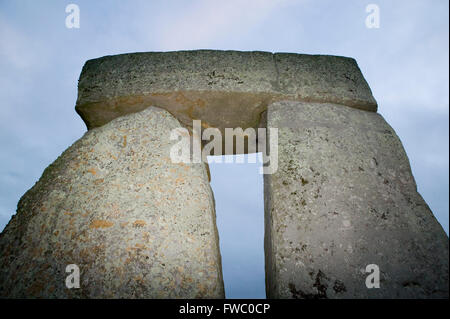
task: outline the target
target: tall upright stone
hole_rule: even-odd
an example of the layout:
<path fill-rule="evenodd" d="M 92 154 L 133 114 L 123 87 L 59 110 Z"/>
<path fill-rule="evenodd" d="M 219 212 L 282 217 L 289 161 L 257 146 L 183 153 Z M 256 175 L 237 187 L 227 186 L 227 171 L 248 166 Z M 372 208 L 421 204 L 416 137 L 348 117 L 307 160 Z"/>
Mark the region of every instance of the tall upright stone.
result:
<path fill-rule="evenodd" d="M 170 131 L 180 126 L 179 122 L 166 111 L 155 107 L 149 107 L 143 111 L 118 118 L 101 127 L 90 130 L 46 169 L 41 178 L 20 200 L 17 212 L 0 236 L 0 297 L 30 298 L 224 298 L 224 293 L 213 197 L 204 164 L 174 164 L 170 158 L 170 149 L 174 142 L 170 140 Z M 80 269 L 80 288 L 66 288 L 66 277 L 73 275 L 66 272 L 66 266 L 74 263 Z"/>
<path fill-rule="evenodd" d="M 448 238 L 417 190 L 408 159 L 396 134 L 379 114 L 351 108 L 339 104 L 284 101 L 269 105 L 266 116 L 267 127 L 278 128 L 278 169 L 273 175 L 264 175 L 265 219 L 266 288 L 268 298 L 431 298 L 448 297 Z M 376 268 L 380 274 L 379 288 L 376 288 Z"/>

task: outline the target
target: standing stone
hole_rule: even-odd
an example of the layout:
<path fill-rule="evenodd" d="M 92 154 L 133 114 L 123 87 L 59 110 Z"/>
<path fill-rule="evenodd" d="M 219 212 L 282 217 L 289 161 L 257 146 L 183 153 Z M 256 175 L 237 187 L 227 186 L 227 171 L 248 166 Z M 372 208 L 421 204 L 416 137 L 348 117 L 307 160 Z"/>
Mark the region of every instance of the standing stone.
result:
<path fill-rule="evenodd" d="M 266 290 L 269 298 L 419 298 L 448 297 L 448 238 L 417 190 L 408 159 L 398 138 L 393 130 L 379 114 L 355 109 L 340 105 L 284 101 L 269 105 L 267 113 L 267 127 L 278 127 L 278 171 L 271 175 L 265 175 L 265 210 Z M 374 271 L 366 272 L 366 265 L 377 264 L 380 272 L 380 288 L 367 289 L 366 278 Z"/>
<path fill-rule="evenodd" d="M 170 162 L 170 147 L 175 143 L 169 139 L 171 130 L 180 126 L 179 122 L 166 111 L 155 107 L 149 107 L 143 111 L 118 118 L 101 127 L 90 130 L 46 169 L 41 178 L 20 200 L 17 212 L 0 236 L 0 297 L 87 298 L 224 298 L 224 293 L 213 197 L 204 164 L 177 164 Z M 74 263 L 80 268 L 80 288 L 66 289 L 66 267 Z"/>

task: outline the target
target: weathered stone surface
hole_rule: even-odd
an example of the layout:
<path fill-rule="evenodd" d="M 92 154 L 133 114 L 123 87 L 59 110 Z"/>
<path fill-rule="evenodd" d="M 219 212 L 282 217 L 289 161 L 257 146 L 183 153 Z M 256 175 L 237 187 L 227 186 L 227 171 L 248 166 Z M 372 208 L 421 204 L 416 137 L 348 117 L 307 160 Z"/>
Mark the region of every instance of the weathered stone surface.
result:
<path fill-rule="evenodd" d="M 139 53 L 105 57 L 88 61 L 81 74 L 76 109 L 90 130 L 47 168 L 39 181 L 20 199 L 17 212 L 0 236 L 0 297 L 173 298 L 224 297 L 217 229 L 215 223 L 214 199 L 208 181 L 207 164 L 174 164 L 170 159 L 170 130 L 181 125 L 190 127 L 193 120 L 201 119 L 203 127 L 230 128 L 255 128 L 262 124 L 279 129 L 279 169 L 274 175 L 265 175 L 265 215 L 266 285 L 268 297 L 283 298 L 448 297 L 448 238 L 417 191 L 407 157 L 397 136 L 380 115 L 376 114 L 377 104 L 355 61 L 350 58 L 279 53 L 200 50 L 162 53 Z M 79 265 L 81 272 L 81 289 L 70 289 L 65 287 L 66 267 L 69 263 Z M 370 264 L 377 264 L 381 271 L 381 289 L 367 289 L 365 267 Z"/>
<path fill-rule="evenodd" d="M 407 298 L 448 297 L 448 238 L 417 190 L 407 157 L 398 138 L 393 130 L 379 114 L 358 110 L 335 104 L 322 104 L 284 101 L 269 105 L 267 113 L 267 127 L 279 127 L 278 135 L 279 169 L 274 175 L 265 175 L 266 236 L 265 240 L 266 260 L 266 289 L 269 298 Z M 365 281 L 369 274 L 364 271 L 369 264 L 377 264 L 380 270 L 380 288 L 366 289 Z"/>
<path fill-rule="evenodd" d="M 99 128 L 90 130 L 46 169 L 41 178 L 20 200 L 17 212 L 0 236 L 0 297 L 160 298 L 223 298 L 224 294 L 213 198 L 204 164 L 173 164 L 169 158 L 170 140 L 170 130 L 179 126 L 179 122 L 166 111 L 152 106 L 141 112 L 118 118 Z M 77 264 L 81 272 L 80 289 L 67 289 L 65 284 L 67 264 Z"/>
<path fill-rule="evenodd" d="M 356 108 L 372 111 L 376 111 L 376 102 L 371 93 L 370 88 L 363 77 L 359 68 L 355 60 L 351 58 L 321 55 L 302 55 L 290 53 L 275 53 L 274 58 L 277 69 L 279 81 L 280 91 L 288 95 L 294 95 L 297 100 L 316 102 L 327 102 L 345 105 Z"/>
<path fill-rule="evenodd" d="M 376 102 L 354 59 L 341 57 L 297 54 L 274 54 L 267 52 L 250 52 L 200 50 L 194 51 L 134 53 L 103 57 L 87 61 L 80 76 L 78 98 L 76 108 L 89 129 L 100 126 L 119 116 L 141 110 L 148 105 L 156 105 L 169 111 L 185 125 L 192 126 L 192 119 L 201 119 L 205 127 L 216 127 L 222 130 L 226 127 L 257 127 L 260 116 L 271 102 L 282 100 L 297 100 L 339 103 L 353 107 L 373 111 L 377 109 Z"/>

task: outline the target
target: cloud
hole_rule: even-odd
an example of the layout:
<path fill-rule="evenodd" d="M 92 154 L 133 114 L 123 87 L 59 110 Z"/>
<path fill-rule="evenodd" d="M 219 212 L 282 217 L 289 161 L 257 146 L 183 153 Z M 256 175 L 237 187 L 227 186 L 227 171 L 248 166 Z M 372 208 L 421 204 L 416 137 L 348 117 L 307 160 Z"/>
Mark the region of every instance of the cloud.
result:
<path fill-rule="evenodd" d="M 158 46 L 163 50 L 174 50 L 198 48 L 208 48 L 214 43 L 221 43 L 233 37 L 241 37 L 243 33 L 247 33 L 257 26 L 268 20 L 273 10 L 289 3 L 287 0 L 254 0 L 242 1 L 238 0 L 220 1 L 201 0 L 190 3 L 189 7 L 185 7 L 179 10 L 160 15 L 157 22 L 160 29 L 158 36 Z"/>
<path fill-rule="evenodd" d="M 373 38 L 368 38 L 366 55 L 371 56 L 375 63 L 369 65 L 370 73 L 377 76 L 371 83 L 374 88 L 381 105 L 386 104 L 390 109 L 395 108 L 407 109 L 413 106 L 419 107 L 428 111 L 445 111 L 448 115 L 449 73 L 449 61 L 448 2 L 437 2 L 435 6 L 431 7 L 423 1 L 413 1 L 404 6 L 384 2 L 381 8 L 381 16 L 384 22 L 379 31 L 379 36 L 377 40 L 377 47 L 373 47 Z"/>
<path fill-rule="evenodd" d="M 34 64 L 35 58 L 34 54 L 27 49 L 27 44 L 29 41 L 26 36 L 14 29 L 11 25 L 7 23 L 4 17 L 0 15 L 0 37 L 1 41 L 0 48 L 0 58 L 5 65 L 11 65 L 15 68 L 20 69 L 24 69 Z"/>
<path fill-rule="evenodd" d="M 0 12 L 0 67 L 3 69 L 13 69 L 19 71 L 41 70 L 46 68 L 48 66 L 47 59 L 49 50 L 41 40 L 32 36 L 28 33 L 21 29 L 21 26 L 7 18 L 2 14 Z M 2 76 L 6 76 L 4 72 Z"/>

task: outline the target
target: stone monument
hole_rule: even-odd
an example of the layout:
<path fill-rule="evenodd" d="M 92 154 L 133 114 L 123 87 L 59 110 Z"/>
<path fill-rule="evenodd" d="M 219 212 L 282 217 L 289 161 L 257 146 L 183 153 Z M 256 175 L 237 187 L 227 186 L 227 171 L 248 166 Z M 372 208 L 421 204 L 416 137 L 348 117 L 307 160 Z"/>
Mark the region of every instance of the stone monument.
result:
<path fill-rule="evenodd" d="M 397 135 L 377 111 L 377 104 L 354 59 L 334 56 L 279 53 L 199 50 L 195 51 L 135 53 L 104 57 L 87 61 L 80 75 L 76 110 L 87 125 L 88 131 L 47 168 L 40 179 L 19 201 L 17 211 L 0 236 L 0 296 L 6 298 L 225 298 L 224 293 L 214 199 L 209 183 L 209 171 L 206 163 L 175 163 L 170 159 L 171 131 L 180 127 L 192 130 L 192 120 L 201 120 L 203 128 L 273 128 L 278 128 L 278 170 L 264 176 L 266 293 L 269 298 L 448 298 L 448 238 L 417 190 L 407 156 Z M 66 286 L 68 264 L 79 268 L 79 289 Z M 379 274 L 379 288 L 367 287 L 368 267 L 375 266 Z"/>

